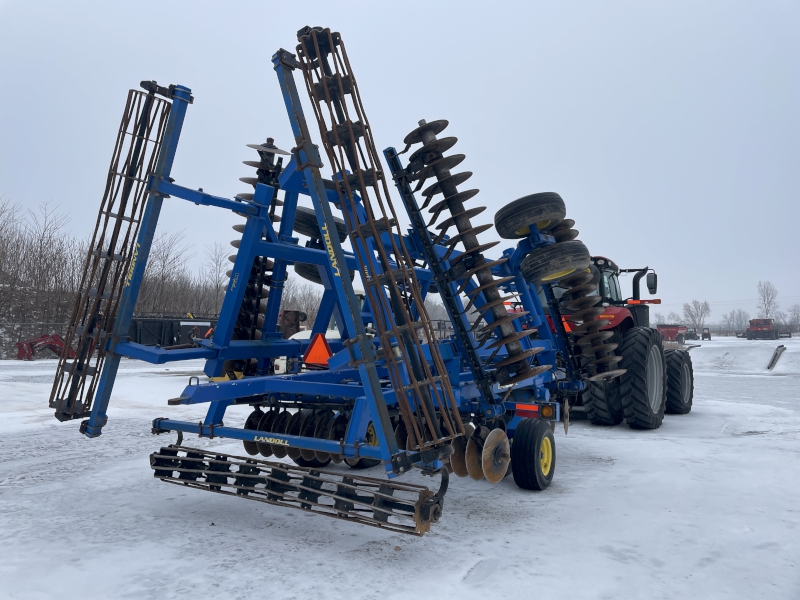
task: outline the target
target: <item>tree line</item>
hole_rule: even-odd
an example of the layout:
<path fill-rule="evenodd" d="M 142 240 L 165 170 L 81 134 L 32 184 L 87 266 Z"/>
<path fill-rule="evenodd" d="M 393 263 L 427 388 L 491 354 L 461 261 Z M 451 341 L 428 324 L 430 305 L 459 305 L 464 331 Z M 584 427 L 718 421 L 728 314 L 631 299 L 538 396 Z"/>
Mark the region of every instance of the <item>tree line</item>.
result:
<path fill-rule="evenodd" d="M 0 198 L 0 358 L 16 357 L 16 342 L 48 333 L 66 333 L 91 240 L 74 236 L 66 229 L 70 219 L 47 202 L 34 209 L 26 209 L 18 202 Z M 195 271 L 189 266 L 194 254 L 190 251 L 184 232 L 161 232 L 154 238 L 136 307 L 136 316 L 182 316 L 190 313 L 196 316 L 212 317 L 218 314 L 228 281 L 227 271 L 233 266 L 228 257 L 237 251 L 226 244 L 216 243 L 206 246 L 201 264 Z M 317 313 L 322 295 L 322 289 L 291 274 L 284 285 L 281 308 L 304 311 L 312 323 Z"/>
<path fill-rule="evenodd" d="M 757 288 L 757 298 L 758 318 L 772 318 L 780 327 L 793 332 L 800 331 L 800 304 L 796 303 L 788 307 L 785 312 L 780 309 L 777 288 L 769 281 L 759 281 Z M 685 325 L 697 329 L 702 329 L 711 313 L 711 308 L 707 301 L 694 300 L 690 303 L 684 303 L 682 315 L 672 311 L 665 317 L 660 313 L 654 313 L 653 318 L 654 323 L 673 323 Z M 739 332 L 746 330 L 751 319 L 751 315 L 743 309 L 735 309 L 721 315 L 721 324 L 724 330 Z"/>

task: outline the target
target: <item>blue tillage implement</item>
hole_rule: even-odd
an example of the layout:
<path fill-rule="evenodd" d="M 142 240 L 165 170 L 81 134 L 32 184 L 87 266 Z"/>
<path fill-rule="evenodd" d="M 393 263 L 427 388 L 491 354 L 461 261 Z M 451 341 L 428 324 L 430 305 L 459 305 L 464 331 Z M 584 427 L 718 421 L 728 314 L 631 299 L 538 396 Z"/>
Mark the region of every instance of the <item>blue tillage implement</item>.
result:
<path fill-rule="evenodd" d="M 470 219 L 481 211 L 463 206 L 478 190 L 457 190 L 470 174 L 451 174 L 463 155 L 444 156 L 456 138 L 437 138 L 447 121 L 424 122 L 406 138 L 407 147 L 422 143 L 403 166 L 402 153 L 390 147 L 383 152 L 388 172 L 381 164 L 340 35 L 327 29 L 305 28 L 298 33 L 297 55 L 281 49 L 272 58 L 295 141 L 291 154 L 280 150 L 271 141 L 253 146 L 259 157 L 254 178 L 243 178 L 254 190 L 229 199 L 177 184 L 169 176 L 192 92 L 187 87 L 142 83 L 146 93 L 131 91 L 119 138 L 133 140 L 128 154 L 116 149 L 112 167 L 121 184 L 107 193 L 100 216 L 109 223 L 94 238 L 84 277 L 86 292 L 79 298 L 67 340 L 81 350 L 75 362 L 61 360 L 50 402 L 60 420 L 83 419 L 80 430 L 89 437 L 101 436 L 120 361 L 124 356 L 156 364 L 204 358 L 208 383 L 195 378 L 169 405 L 209 404 L 203 422 L 157 418 L 152 433 L 178 432 L 179 444 L 164 447 L 150 457 L 156 477 L 168 482 L 305 510 L 420 536 L 440 517 L 450 472 L 498 482 L 513 467 L 509 441 L 523 421 L 566 422 L 568 402 L 584 388 L 585 370 L 573 360 L 550 285 L 532 285 L 520 274 L 524 257 L 556 242 L 533 223 L 515 246 L 494 260 L 483 256 L 495 243 L 481 244 L 476 237 L 489 226 L 472 227 Z M 162 203 L 169 198 L 232 212 L 245 218 L 213 337 L 175 348 L 144 346 L 127 339 Z M 291 373 L 274 373 L 273 364 L 281 356 L 298 365 L 312 340 L 285 339 L 277 324 L 288 266 L 316 265 L 324 292 L 312 333 L 324 333 L 333 318 L 340 337 L 328 340 L 333 353 L 326 369 L 299 369 Z M 322 178 L 322 157 L 309 132 L 294 77 L 296 70 L 304 77 L 333 177 Z M 241 440 L 249 458 L 182 446 L 183 433 Z M 455 332 L 449 340 L 438 341 L 424 301 L 434 288 L 442 298 Z M 318 231 L 304 248 L 294 234 L 301 195 L 311 201 Z M 412 469 L 442 478 L 437 492 L 394 479 Z M 344 461 L 353 468 L 384 464 L 386 480 L 322 467 Z M 389 194 L 390 183 L 395 185 L 412 226 L 404 233 Z M 349 272 L 356 272 L 364 288 L 364 302 L 357 294 Z M 136 156 L 136 140 L 146 140 L 150 154 Z M 348 248 L 342 243 L 336 213 L 342 214 Z M 427 179 L 436 183 L 422 192 L 422 206 L 415 197 Z M 246 420 L 235 416 L 240 406 L 251 407 Z M 546 487 L 553 476 L 549 470 L 535 487 Z M 255 459 L 256 453 L 296 462 Z M 422 211 L 430 207 L 434 219 L 427 224 Z M 136 227 L 123 228 L 125 214 Z M 114 202 L 126 205 L 111 216 Z M 433 230 L 437 217 L 450 214 Z M 225 425 L 225 417 L 244 426 Z M 512 301 L 523 309 L 508 311 Z"/>

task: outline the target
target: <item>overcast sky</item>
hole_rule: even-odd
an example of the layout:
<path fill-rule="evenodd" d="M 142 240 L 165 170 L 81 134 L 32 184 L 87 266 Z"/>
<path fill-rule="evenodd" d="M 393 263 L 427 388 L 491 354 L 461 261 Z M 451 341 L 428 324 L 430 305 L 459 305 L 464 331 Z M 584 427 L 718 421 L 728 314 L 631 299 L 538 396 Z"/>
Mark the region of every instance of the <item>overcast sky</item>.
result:
<path fill-rule="evenodd" d="M 244 145 L 272 137 L 287 151 L 292 145 L 291 133 L 270 58 L 278 48 L 294 49 L 297 30 L 306 25 L 324 25 L 342 33 L 379 150 L 401 142 L 419 119 L 449 119 L 447 133 L 461 139 L 454 150 L 468 155 L 462 167 L 475 173 L 470 183 L 482 190 L 476 201 L 490 208 L 474 222 L 488 222 L 499 208 L 522 195 L 542 191 L 559 191 L 590 252 L 612 258 L 622 267 L 652 267 L 657 269 L 664 314 L 693 299 L 710 301 L 713 322 L 730 309 L 742 308 L 755 315 L 757 281 L 769 280 L 778 288 L 781 309 L 800 302 L 798 266 L 800 143 L 800 2 L 759 1 L 413 2 L 115 2 L 0 0 L 0 194 L 32 207 L 49 199 L 69 215 L 75 235 L 91 234 L 127 90 L 143 79 L 187 85 L 194 92 L 172 174 L 178 183 L 229 197 L 248 188 L 237 179 L 254 173 L 240 162 L 258 157 Z M 163 230 L 185 230 L 200 262 L 206 244 L 232 239 L 232 215 L 169 199 L 159 227 Z"/>

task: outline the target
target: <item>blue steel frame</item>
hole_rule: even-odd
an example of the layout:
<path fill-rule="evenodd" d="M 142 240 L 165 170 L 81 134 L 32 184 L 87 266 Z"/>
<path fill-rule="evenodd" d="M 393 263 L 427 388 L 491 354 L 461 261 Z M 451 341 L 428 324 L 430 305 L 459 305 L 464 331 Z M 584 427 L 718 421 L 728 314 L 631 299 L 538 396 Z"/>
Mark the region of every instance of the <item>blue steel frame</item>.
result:
<path fill-rule="evenodd" d="M 345 439 L 339 441 L 270 433 L 270 439 L 298 448 L 377 459 L 385 463 L 388 477 L 397 476 L 426 457 L 399 450 L 391 426 L 389 408 L 397 404 L 394 388 L 385 385 L 389 374 L 376 353 L 377 340 L 366 336 L 366 325 L 382 315 L 374 315 L 369 306 L 361 307 L 350 279 L 339 274 L 345 269 L 363 269 L 363 252 L 374 252 L 374 248 L 358 248 L 356 254 L 343 251 L 337 235 L 324 236 L 326 249 L 301 247 L 292 234 L 299 195 L 310 195 L 322 234 L 334 223 L 330 203 L 340 207 L 337 192 L 327 189 L 319 171 L 321 163 L 317 147 L 312 145 L 292 73 L 296 65 L 291 54 L 281 50 L 272 58 L 297 144 L 293 156 L 279 177 L 279 188 L 257 183 L 252 201 L 232 200 L 174 184 L 169 177 L 191 90 L 177 85 L 157 170 L 150 176 L 149 192 L 129 282 L 124 291 L 92 413 L 82 430 L 88 437 L 100 436 L 119 362 L 123 356 L 156 364 L 201 358 L 206 359 L 205 372 L 209 377 L 219 377 L 225 360 L 259 359 L 257 376 L 203 384 L 193 380 L 170 405 L 210 403 L 203 423 L 156 418 L 153 425 L 155 432 L 175 431 L 258 442 L 265 432 L 224 426 L 223 420 L 228 406 L 249 404 L 304 405 L 346 407 L 351 416 Z M 197 341 L 194 348 L 169 350 L 132 343 L 126 338 L 163 200 L 170 197 L 231 211 L 247 218 L 213 339 Z M 554 243 L 554 239 L 531 227 L 531 235 L 503 254 L 508 260 L 492 269 L 497 277 L 515 277 L 501 288 L 518 294 L 527 314 L 514 322 L 515 327 L 538 328 L 539 339 L 522 338 L 523 348 L 543 347 L 536 357 L 539 364 L 551 364 L 553 368 L 509 390 L 493 388 L 494 399 L 482 398 L 454 340 L 438 343 L 462 415 L 493 419 L 515 410 L 518 403 L 551 403 L 556 407 L 555 421 L 561 419 L 560 405 L 550 397 L 556 391 L 580 392 L 584 385 L 571 365 L 562 329 L 552 331 L 536 289 L 522 278 L 519 267 L 523 257 L 535 248 Z M 328 370 L 289 375 L 267 375 L 271 358 L 303 356 L 311 340 L 283 340 L 276 327 L 287 266 L 299 262 L 319 265 L 325 291 L 313 332 L 324 332 L 332 316 L 336 320 L 341 337 L 330 342 L 333 353 Z M 259 255 L 275 259 L 261 340 L 231 340 L 252 264 Z M 284 192 L 281 225 L 276 233 L 267 211 L 278 189 Z M 445 271 L 460 253 L 439 245 L 434 247 Z M 412 229 L 404 240 L 414 258 L 422 259 L 420 238 Z M 416 269 L 425 296 L 433 276 L 430 269 Z M 503 360 L 505 352 L 492 352 L 483 347 L 477 350 L 482 359 Z M 367 428 L 372 423 L 379 443 L 375 446 L 365 444 Z M 515 415 L 506 426 L 511 437 L 520 417 Z M 566 369 L 556 369 L 556 354 L 566 358 Z M 391 248 L 390 233 L 384 233 L 381 242 Z M 357 204 L 358 222 L 364 221 L 363 207 Z M 465 291 L 475 290 L 478 284 L 470 280 Z M 480 294 L 475 305 L 481 306 L 486 302 Z M 485 318 L 492 323 L 490 311 Z"/>

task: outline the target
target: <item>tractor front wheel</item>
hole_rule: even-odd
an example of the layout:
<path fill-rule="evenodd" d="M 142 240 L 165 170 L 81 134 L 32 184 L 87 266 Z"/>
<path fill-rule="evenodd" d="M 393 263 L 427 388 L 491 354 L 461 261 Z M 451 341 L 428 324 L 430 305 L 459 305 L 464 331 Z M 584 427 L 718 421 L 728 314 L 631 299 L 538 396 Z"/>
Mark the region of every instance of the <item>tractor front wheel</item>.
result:
<path fill-rule="evenodd" d="M 662 337 L 660 333 L 648 327 L 634 327 L 624 335 L 621 347 L 622 361 L 619 366 L 627 371 L 621 376 L 620 393 L 624 415 L 629 426 L 638 429 L 655 429 L 661 426 L 666 406 L 666 373 Z"/>
<path fill-rule="evenodd" d="M 511 459 L 512 473 L 515 483 L 521 488 L 531 490 L 543 490 L 550 485 L 555 471 L 556 459 L 555 440 L 549 423 L 545 421 L 532 419 L 522 419 L 515 429 L 511 447 Z"/>

